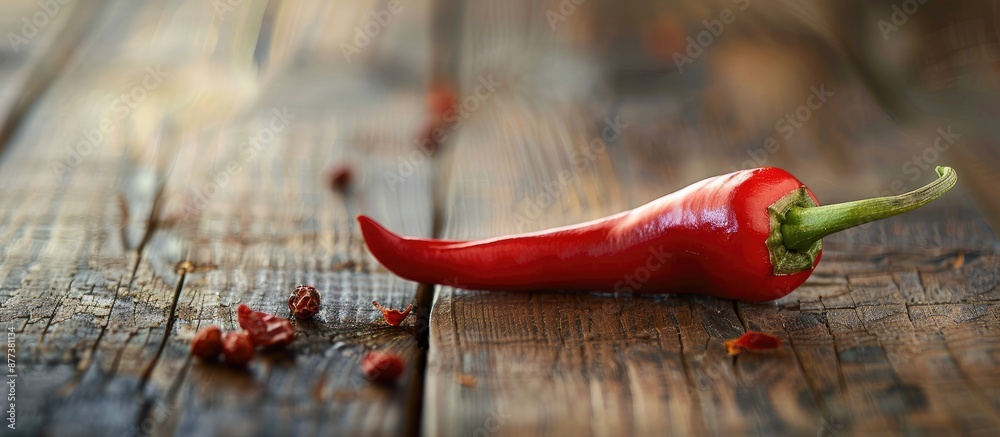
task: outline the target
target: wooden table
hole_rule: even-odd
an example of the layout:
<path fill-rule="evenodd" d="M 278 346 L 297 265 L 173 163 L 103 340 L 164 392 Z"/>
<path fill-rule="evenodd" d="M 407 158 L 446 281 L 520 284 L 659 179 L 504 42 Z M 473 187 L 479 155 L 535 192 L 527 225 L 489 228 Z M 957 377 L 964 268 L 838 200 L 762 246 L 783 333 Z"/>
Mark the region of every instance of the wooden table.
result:
<path fill-rule="evenodd" d="M 719 435 L 990 434 L 1000 427 L 1000 242 L 997 238 L 998 129 L 990 107 L 973 117 L 919 115 L 893 121 L 854 74 L 799 70 L 775 52 L 833 63 L 799 48 L 743 41 L 736 24 L 684 72 L 633 68 L 628 54 L 586 36 L 607 5 L 583 6 L 551 26 L 544 13 L 559 3 L 477 2 L 441 10 L 429 2 L 238 2 L 109 0 L 63 5 L 17 51 L 3 47 L 0 154 L 0 321 L 14 336 L 16 367 L 16 432 L 25 435 L 615 435 L 638 434 Z M 805 286 L 775 303 L 747 304 L 701 297 L 637 294 L 493 293 L 407 282 L 386 271 L 368 254 L 353 218 L 362 212 L 407 235 L 462 239 L 494 236 L 579 222 L 634 207 L 702 178 L 740 168 L 748 159 L 788 169 L 808 184 L 825 203 L 868 197 L 901 186 L 912 190 L 934 176 L 913 163 L 948 129 L 961 135 L 932 160 L 957 168 L 962 181 L 950 195 L 916 212 L 827 237 L 823 261 Z M 296 342 L 286 351 L 264 352 L 244 371 L 199 362 L 187 354 L 194 331 L 210 324 L 233 330 L 238 303 L 285 316 L 287 293 L 298 283 L 313 284 L 324 296 L 317 319 L 296 322 Z M 413 144 L 426 121 L 425 89 L 436 76 L 454 78 L 462 116 L 433 157 Z M 390 350 L 405 356 L 408 371 L 393 387 L 364 379 L 358 363 L 369 350 Z M 749 329 L 776 333 L 784 342 L 777 353 L 727 356 L 722 342 Z M 30 0 L 4 3 L 4 32 L 18 32 L 42 7 Z M 788 137 L 773 124 L 803 106 L 818 88 L 832 92 Z M 337 194 L 326 187 L 324 168 L 349 162 L 357 176 L 352 191 Z M 416 303 L 416 314 L 401 328 L 386 326 L 371 301 L 395 307 Z M 354 25 L 379 29 L 362 45 Z M 372 25 L 370 12 L 389 11 L 390 23 Z M 459 43 L 439 52 L 431 47 L 449 38 Z M 763 148 L 768 137 L 778 138 L 774 151 Z M 464 24 L 444 29 L 443 19 Z"/>

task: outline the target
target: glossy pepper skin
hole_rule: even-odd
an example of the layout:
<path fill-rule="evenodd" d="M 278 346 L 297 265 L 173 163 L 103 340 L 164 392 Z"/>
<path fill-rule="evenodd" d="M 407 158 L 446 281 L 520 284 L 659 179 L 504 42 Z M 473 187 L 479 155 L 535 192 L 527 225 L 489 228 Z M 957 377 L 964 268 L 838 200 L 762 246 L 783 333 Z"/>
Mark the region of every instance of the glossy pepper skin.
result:
<path fill-rule="evenodd" d="M 436 240 L 397 236 L 367 216 L 358 216 L 364 238 L 372 254 L 385 267 L 403 278 L 423 283 L 448 284 L 472 289 L 521 291 L 546 289 L 601 292 L 692 293 L 750 302 L 770 301 L 786 295 L 807 280 L 820 258 L 818 253 L 811 268 L 787 275 L 774 275 L 766 241 L 772 230 L 767 208 L 805 185 L 783 169 L 757 168 L 709 178 L 631 210 L 591 222 L 543 231 L 475 241 Z M 809 197 L 818 204 L 812 192 L 805 189 Z"/>

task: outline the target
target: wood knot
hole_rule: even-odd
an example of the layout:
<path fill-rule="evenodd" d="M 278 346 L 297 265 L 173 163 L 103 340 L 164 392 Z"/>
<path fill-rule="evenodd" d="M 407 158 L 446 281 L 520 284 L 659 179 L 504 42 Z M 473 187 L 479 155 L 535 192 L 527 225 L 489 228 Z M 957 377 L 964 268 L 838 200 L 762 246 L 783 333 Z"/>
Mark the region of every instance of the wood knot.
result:
<path fill-rule="evenodd" d="M 178 263 L 175 268 L 175 272 L 180 275 L 190 273 L 195 270 L 195 265 L 190 261 L 183 261 Z"/>

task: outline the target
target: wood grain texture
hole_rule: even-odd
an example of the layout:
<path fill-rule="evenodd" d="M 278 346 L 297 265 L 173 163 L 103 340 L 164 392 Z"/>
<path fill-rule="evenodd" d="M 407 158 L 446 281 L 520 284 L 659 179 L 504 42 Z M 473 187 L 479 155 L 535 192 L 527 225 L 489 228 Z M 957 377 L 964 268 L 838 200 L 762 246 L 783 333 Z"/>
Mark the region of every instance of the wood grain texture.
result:
<path fill-rule="evenodd" d="M 665 430 L 681 433 L 714 434 L 803 433 L 814 429 L 822 415 L 794 356 L 788 349 L 778 357 L 730 359 L 721 343 L 768 322 L 746 317 L 731 303 L 712 299 L 638 296 L 482 293 L 451 287 L 440 288 L 431 319 L 431 350 L 428 363 L 425 428 L 426 434 L 469 434 L 481 429 L 505 435 L 566 433 L 593 434 L 650 433 Z M 536 229 L 598 217 L 626 208 L 628 193 L 657 189 L 628 176 L 615 174 L 618 157 L 631 158 L 625 144 L 606 145 L 590 159 L 574 160 L 570 157 L 599 136 L 604 127 L 567 107 L 544 112 L 525 105 L 504 105 L 506 96 L 496 96 L 498 109 L 484 108 L 457 139 L 454 161 L 463 163 L 453 173 L 445 238 L 475 238 Z M 548 195 L 544 188 L 557 181 L 560 170 L 570 172 L 569 182 Z M 497 127 L 520 140 L 509 147 L 503 136 L 495 138 Z M 476 378 L 472 388 L 459 382 L 464 374 Z M 586 420 L 564 420 L 571 417 L 590 417 Z"/>
<path fill-rule="evenodd" d="M 425 396 L 425 434 L 573 435 L 684 434 L 715 435 L 826 435 L 886 433 L 986 432 L 999 426 L 994 383 L 999 373 L 988 370 L 998 323 L 991 311 L 999 285 L 997 239 L 976 207 L 981 180 L 974 176 L 948 197 L 919 212 L 850 230 L 826 239 L 824 259 L 811 279 L 795 293 L 772 304 L 750 305 L 693 297 L 492 293 L 463 290 L 460 283 L 440 287 L 433 308 Z M 575 81 L 588 77 L 587 64 L 550 63 L 551 75 L 565 81 L 556 88 L 517 80 L 460 127 L 450 165 L 442 238 L 482 238 L 580 222 L 636 206 L 705 177 L 747 167 L 777 165 L 792 169 L 827 203 L 869 197 L 889 190 L 897 178 L 910 190 L 933 178 L 933 171 L 922 171 L 918 180 L 901 171 L 907 159 L 929 147 L 948 120 L 923 119 L 909 126 L 894 126 L 857 83 L 782 65 L 788 76 L 748 76 L 756 89 L 747 86 L 747 76 L 725 77 L 726 67 L 744 72 L 786 48 L 755 44 L 751 57 L 741 55 L 748 47 L 722 42 L 705 69 L 710 84 L 733 82 L 715 103 L 689 81 L 695 74 L 664 78 L 638 89 Z M 506 74 L 513 64 L 490 63 L 488 54 L 518 46 L 517 59 L 532 59 L 559 38 L 546 35 L 496 35 L 489 25 L 465 33 L 469 50 L 460 67 L 460 82 L 472 84 L 477 76 Z M 721 343 L 749 329 L 775 333 L 785 341 L 780 352 L 729 358 Z M 815 86 L 834 92 L 789 138 L 774 130 L 775 121 L 806 102 Z M 579 151 L 618 117 L 628 127 L 600 152 L 579 160 Z M 522 4 L 478 11 L 501 21 Z M 943 153 L 937 163 L 955 165 L 965 175 L 962 161 Z M 762 150 L 768 136 L 781 139 L 777 153 Z M 775 107 L 759 99 L 768 93 L 779 96 Z M 562 170 L 570 171 L 570 183 L 557 183 Z M 576 20 L 591 20 L 584 6 Z M 963 127 L 970 137 L 983 129 Z"/>
<path fill-rule="evenodd" d="M 950 349 L 948 331 L 967 340 L 981 334 L 980 361 L 991 353 L 997 322 L 988 311 L 998 289 L 996 239 L 967 199 L 957 192 L 954 199 L 932 209 L 829 238 L 823 263 L 808 283 L 788 297 L 770 305 L 733 304 L 709 298 L 487 293 L 442 287 L 433 310 L 426 397 L 428 404 L 426 434 L 467 434 L 483 429 L 505 434 L 569 432 L 600 435 L 670 430 L 680 433 L 758 435 L 851 432 L 981 432 L 997 425 L 993 382 L 997 376 L 981 361 L 972 375 Z M 611 213 L 575 190 L 597 176 L 577 174 L 581 181 L 550 196 L 556 200 L 524 230 L 518 226 L 527 209 L 516 200 L 519 181 L 538 188 L 561 168 L 559 154 L 549 141 L 534 139 L 536 125 L 519 125 L 527 139 L 518 153 L 491 143 L 486 135 L 475 136 L 476 125 L 468 126 L 456 155 L 465 157 L 455 178 L 446 238 L 477 238 L 577 222 Z M 721 343 L 748 329 L 776 333 L 786 341 L 781 353 L 728 358 Z M 609 153 L 636 160 L 632 168 L 654 166 L 641 143 L 630 158 L 625 142 Z M 659 187 L 619 175 L 615 180 L 631 193 L 654 193 Z M 612 191 L 617 184 L 600 186 L 601 196 L 629 197 Z M 929 313 L 959 320 L 939 326 Z M 560 121 L 545 118 L 544 128 L 557 130 Z M 460 384 L 464 375 L 473 375 L 476 386 Z M 509 155 L 534 157 L 512 165 Z M 589 207 L 596 208 L 591 217 L 574 217 Z M 537 205 L 527 189 L 527 205 Z M 913 319 L 916 313 L 926 319 L 920 324 Z M 586 124 L 578 124 L 578 132 L 587 132 Z"/>
<path fill-rule="evenodd" d="M 371 304 L 374 299 L 393 307 L 404 307 L 414 299 L 416 287 L 381 270 L 365 250 L 353 223 L 355 214 L 366 213 L 410 234 L 431 234 L 430 165 L 417 165 L 395 180 L 399 158 L 408 157 L 424 117 L 423 94 L 404 87 L 389 88 L 364 73 L 372 65 L 360 62 L 283 73 L 280 64 L 259 91 L 242 83 L 258 37 L 241 33 L 260 27 L 264 4 L 244 3 L 220 17 L 209 2 L 120 3 L 104 15 L 53 89 L 25 122 L 25 134 L 6 152 L 0 173 L 4 185 L 2 229 L 2 306 L 0 320 L 16 328 L 20 364 L 18 432 L 57 435 L 241 435 L 263 433 L 382 435 L 402 433 L 407 424 L 417 342 L 412 321 L 400 328 L 388 327 Z M 324 296 L 321 312 L 312 320 L 295 322 L 297 341 L 285 351 L 263 352 L 245 372 L 191 359 L 187 350 L 196 329 L 211 324 L 235 330 L 235 308 L 239 303 L 287 317 L 287 295 L 298 282 L 315 285 Z M 396 351 L 406 360 L 408 373 L 393 387 L 374 384 L 362 375 L 358 363 L 372 349 Z M 134 106 L 80 156 L 67 157 L 67 151 L 100 127 L 100 117 L 115 109 L 111 98 L 144 87 Z M 176 43 L 211 22 L 225 54 L 201 55 L 196 46 L 178 52 Z M 355 175 L 353 189 L 343 195 L 331 191 L 323 173 L 330 164 L 349 163 Z M 401 17 L 397 32 L 414 32 L 420 25 L 419 4 L 412 4 L 413 18 Z M 405 83 L 421 83 L 419 71 L 396 71 Z M 163 72 L 162 83 L 144 86 L 149 69 Z M 301 39 L 274 55 L 311 49 Z M 53 174 L 53 163 L 63 164 L 61 175 Z M 377 96 L 350 90 L 379 90 Z"/>
<path fill-rule="evenodd" d="M 88 7 L 80 8 L 76 2 L 63 3 L 44 3 L 22 0 L 3 3 L 0 21 L 0 33 L 6 36 L 7 44 L 0 46 L 0 151 L 7 144 L 27 113 L 62 70 L 78 43 L 100 17 L 106 1 L 94 1 Z"/>
<path fill-rule="evenodd" d="M 906 125 L 891 120 L 854 75 L 838 76 L 837 57 L 795 38 L 761 41 L 753 22 L 770 16 L 770 5 L 750 10 L 683 73 L 648 60 L 631 27 L 666 10 L 696 24 L 728 0 L 689 8 L 586 2 L 554 24 L 544 12 L 558 10 L 562 2 L 512 1 L 471 3 L 408 1 L 359 53 L 347 54 L 341 45 L 389 2 L 263 1 L 228 2 L 107 0 L 105 7 L 63 10 L 20 52 L 1 52 L 0 140 L 0 323 L 16 332 L 18 370 L 18 435 L 69 435 L 732 435 L 987 434 L 1000 427 L 1000 242 L 997 230 L 995 104 L 980 101 L 983 114 L 958 118 L 910 114 Z M 909 190 L 931 179 L 934 165 L 955 165 L 961 176 L 960 188 L 921 211 L 853 229 L 825 239 L 824 259 L 810 280 L 793 294 L 769 304 L 745 304 L 700 297 L 628 294 L 486 293 L 451 283 L 431 288 L 401 280 L 383 269 L 366 251 L 353 222 L 363 212 L 405 235 L 480 238 L 580 222 L 634 207 L 707 176 L 758 165 L 781 165 L 796 174 L 826 203 L 873 196 L 899 184 Z M 297 340 L 288 350 L 262 352 L 246 371 L 189 358 L 189 341 L 201 326 L 236 327 L 234 308 L 241 302 L 285 317 L 287 293 L 298 283 L 314 284 L 324 295 L 316 320 L 295 321 Z M 432 77 L 453 77 L 460 93 L 459 122 L 447 127 L 447 143 L 434 159 L 414 146 L 425 118 L 423 90 Z M 397 351 L 407 363 L 407 374 L 393 386 L 374 385 L 362 376 L 357 362 L 373 349 Z M 723 342 L 750 329 L 774 333 L 784 341 L 780 351 L 726 356 Z M 401 329 L 387 327 L 371 304 L 374 299 L 396 308 L 414 302 L 432 318 L 412 317 Z M 788 136 L 775 123 L 807 102 L 819 87 L 833 94 Z M 322 172 L 334 162 L 352 165 L 356 183 L 347 194 L 329 191 Z M 0 30 L 18 29 L 20 17 L 37 12 L 38 2 L 7 3 Z M 943 130 L 961 135 L 934 159 L 924 158 Z M 936 54 L 965 49 L 966 39 L 941 39 Z M 987 47 L 968 58 L 985 66 L 994 49 Z M 773 136 L 777 150 L 762 149 Z"/>

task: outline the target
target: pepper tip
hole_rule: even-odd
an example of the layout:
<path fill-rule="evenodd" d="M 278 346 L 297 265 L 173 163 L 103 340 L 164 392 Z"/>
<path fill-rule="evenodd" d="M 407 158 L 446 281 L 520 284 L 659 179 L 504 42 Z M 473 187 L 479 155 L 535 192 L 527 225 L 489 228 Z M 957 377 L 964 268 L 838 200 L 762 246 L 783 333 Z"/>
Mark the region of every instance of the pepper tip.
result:
<path fill-rule="evenodd" d="M 363 214 L 359 214 L 356 218 L 360 226 L 363 239 L 368 243 L 370 243 L 370 238 L 374 236 L 382 227 L 374 220 L 368 216 Z"/>

